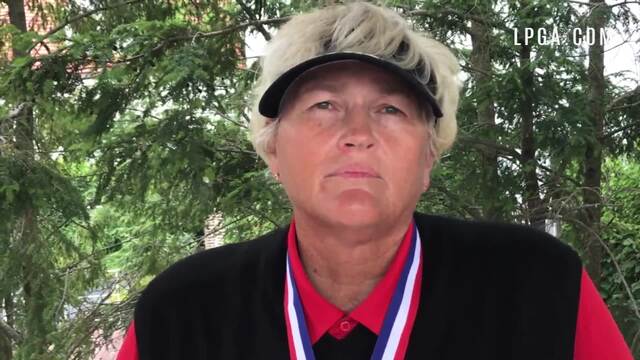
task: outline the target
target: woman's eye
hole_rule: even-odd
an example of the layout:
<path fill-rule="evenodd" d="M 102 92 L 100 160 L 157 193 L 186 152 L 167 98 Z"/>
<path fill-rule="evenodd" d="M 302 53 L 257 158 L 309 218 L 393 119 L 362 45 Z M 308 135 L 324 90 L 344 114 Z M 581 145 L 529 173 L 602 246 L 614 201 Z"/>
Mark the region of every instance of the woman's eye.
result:
<path fill-rule="evenodd" d="M 328 101 L 324 101 L 317 103 L 313 106 L 322 109 L 328 109 L 333 105 Z"/>
<path fill-rule="evenodd" d="M 388 105 L 383 108 L 383 112 L 389 114 L 401 114 L 402 112 L 397 108 L 394 106 Z"/>

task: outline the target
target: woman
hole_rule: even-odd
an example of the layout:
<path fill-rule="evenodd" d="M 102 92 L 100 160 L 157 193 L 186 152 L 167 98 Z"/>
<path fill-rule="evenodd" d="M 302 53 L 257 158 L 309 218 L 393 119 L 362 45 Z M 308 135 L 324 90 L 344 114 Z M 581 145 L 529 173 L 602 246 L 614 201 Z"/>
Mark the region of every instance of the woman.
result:
<path fill-rule="evenodd" d="M 289 197 L 293 210 L 291 224 L 254 240 L 202 252 L 178 262 L 153 280 L 141 296 L 119 359 L 467 359 L 632 359 L 610 314 L 583 269 L 576 253 L 552 236 L 523 226 L 462 221 L 417 213 L 415 209 L 421 193 L 428 189 L 431 169 L 441 153 L 450 147 L 456 134 L 456 111 L 459 90 L 456 59 L 445 46 L 422 34 L 414 33 L 399 15 L 388 9 L 360 2 L 321 9 L 293 17 L 269 43 L 256 93 L 257 99 L 251 128 L 253 144 Z"/>

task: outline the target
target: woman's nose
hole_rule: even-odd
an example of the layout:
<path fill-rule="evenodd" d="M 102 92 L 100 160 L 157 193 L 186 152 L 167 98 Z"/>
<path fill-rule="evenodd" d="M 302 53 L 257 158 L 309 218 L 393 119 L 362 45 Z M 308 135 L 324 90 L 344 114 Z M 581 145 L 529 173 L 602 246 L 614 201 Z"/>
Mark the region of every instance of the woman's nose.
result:
<path fill-rule="evenodd" d="M 360 106 L 351 109 L 345 113 L 345 117 L 343 121 L 344 131 L 340 141 L 341 148 L 344 150 L 352 150 L 357 148 L 368 149 L 374 146 L 375 140 L 372 130 L 372 119 L 369 111 Z"/>

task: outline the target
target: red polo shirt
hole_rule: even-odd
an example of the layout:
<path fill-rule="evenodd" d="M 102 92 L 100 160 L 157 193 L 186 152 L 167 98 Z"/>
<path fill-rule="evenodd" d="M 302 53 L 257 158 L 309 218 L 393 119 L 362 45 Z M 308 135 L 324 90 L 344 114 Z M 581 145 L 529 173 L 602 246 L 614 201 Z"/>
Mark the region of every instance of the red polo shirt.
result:
<path fill-rule="evenodd" d="M 345 338 L 358 323 L 379 335 L 387 308 L 390 302 L 403 265 L 409 253 L 411 229 L 414 224 L 412 219 L 398 250 L 383 278 L 364 301 L 348 314 L 343 312 L 321 296 L 313 286 L 305 272 L 298 252 L 295 230 L 295 221 L 292 219 L 287 241 L 291 257 L 291 266 L 303 307 L 310 338 L 314 344 L 327 332 L 338 339 Z M 576 327 L 575 348 L 574 360 L 633 360 L 630 351 L 608 309 L 585 270 L 582 273 L 578 315 Z M 138 360 L 137 345 L 135 334 L 134 322 L 132 321 L 116 360 Z"/>
<path fill-rule="evenodd" d="M 348 314 L 344 312 L 323 298 L 313 286 L 304 269 L 298 251 L 295 228 L 295 220 L 292 220 L 288 235 L 288 246 L 292 271 L 303 307 L 310 340 L 314 345 L 327 331 L 338 340 L 346 337 L 359 322 L 378 336 L 380 332 L 386 312 L 410 249 L 411 241 L 411 231 L 414 225 L 413 219 L 406 232 L 396 254 L 392 260 L 386 273 L 365 300 Z"/>

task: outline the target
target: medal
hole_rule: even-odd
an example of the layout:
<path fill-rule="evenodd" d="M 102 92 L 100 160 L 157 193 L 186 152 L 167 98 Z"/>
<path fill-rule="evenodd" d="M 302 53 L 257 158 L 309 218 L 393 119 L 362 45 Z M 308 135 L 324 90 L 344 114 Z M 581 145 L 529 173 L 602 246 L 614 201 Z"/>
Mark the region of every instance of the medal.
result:
<path fill-rule="evenodd" d="M 418 306 L 420 289 L 420 281 L 422 266 L 421 243 L 417 228 L 414 223 L 412 231 L 411 246 L 399 279 L 386 312 L 382 328 L 376 342 L 371 359 L 376 360 L 382 359 L 389 360 L 404 359 L 408 343 Z M 294 278 L 291 271 L 289 254 L 287 251 L 286 268 L 286 276 L 284 306 L 285 319 L 291 360 L 315 360 L 314 354 L 307 327 L 302 306 Z"/>

